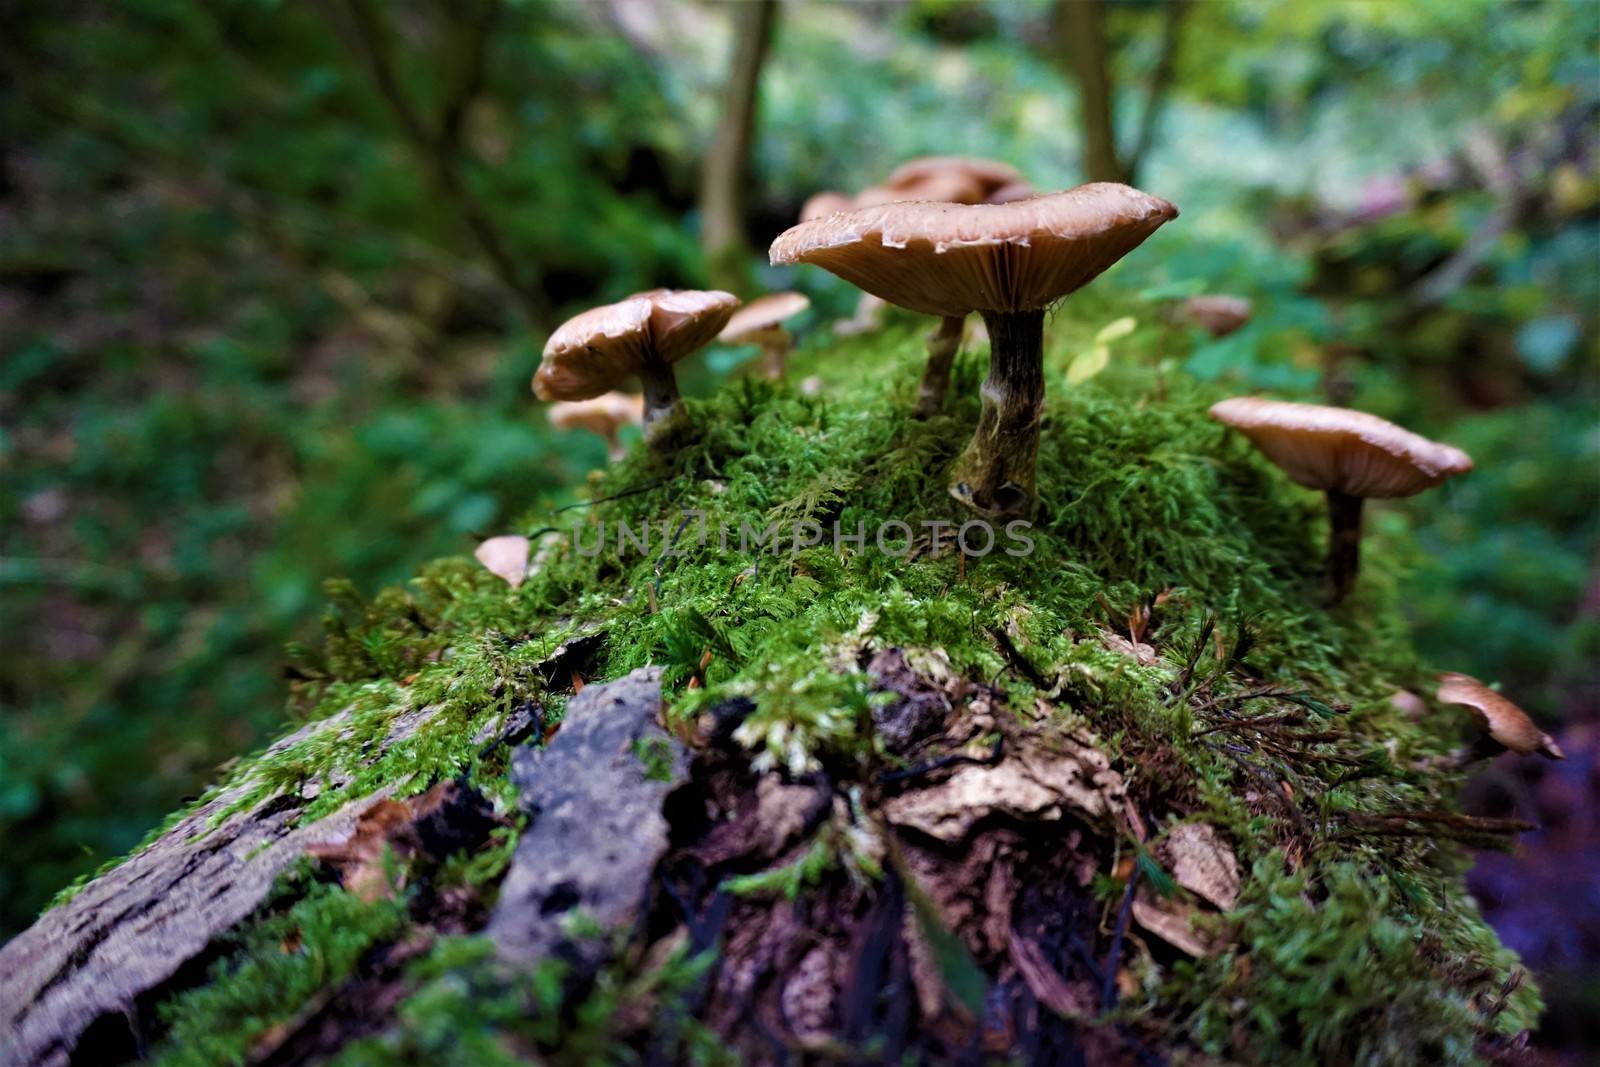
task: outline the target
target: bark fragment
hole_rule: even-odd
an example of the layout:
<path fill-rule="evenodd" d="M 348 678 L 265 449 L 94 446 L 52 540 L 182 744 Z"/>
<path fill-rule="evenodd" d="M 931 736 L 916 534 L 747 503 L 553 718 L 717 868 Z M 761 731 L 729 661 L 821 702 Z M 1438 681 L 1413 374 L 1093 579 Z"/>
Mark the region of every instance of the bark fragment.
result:
<path fill-rule="evenodd" d="M 599 963 L 606 947 L 593 939 L 583 941 L 570 937 L 567 924 L 579 912 L 608 929 L 632 923 L 644 905 L 656 863 L 668 847 L 668 824 L 661 808 L 668 794 L 686 779 L 687 757 L 681 745 L 657 723 L 662 707 L 659 668 L 642 668 L 614 682 L 588 685 L 570 701 L 560 729 L 546 749 L 519 748 L 513 760 L 513 776 L 531 822 L 520 839 L 487 930 L 503 960 L 527 964 L 556 952 L 585 966 Z"/>

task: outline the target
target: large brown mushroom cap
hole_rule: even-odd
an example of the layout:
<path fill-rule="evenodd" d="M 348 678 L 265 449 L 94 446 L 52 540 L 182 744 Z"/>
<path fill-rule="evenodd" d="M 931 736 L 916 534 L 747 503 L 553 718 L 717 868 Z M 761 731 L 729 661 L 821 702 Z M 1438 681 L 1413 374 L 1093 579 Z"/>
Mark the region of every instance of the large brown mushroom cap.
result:
<path fill-rule="evenodd" d="M 1472 459 L 1459 449 L 1429 440 L 1374 415 L 1341 408 L 1241 396 L 1212 405 L 1210 416 L 1243 432 L 1261 452 L 1299 484 L 1315 489 L 1363 498 L 1394 498 L 1414 495 L 1473 468 Z"/>
<path fill-rule="evenodd" d="M 1178 213 L 1169 202 L 1117 183 L 1096 183 L 1000 206 L 910 202 L 854 210 L 800 224 L 783 233 L 769 249 L 773 265 L 803 262 L 818 265 L 888 302 L 925 314 L 956 317 L 976 310 L 1003 312 L 1040 309 L 1091 281 Z"/>
<path fill-rule="evenodd" d="M 778 328 L 782 322 L 807 309 L 811 303 L 803 293 L 786 292 L 768 295 L 752 300 L 734 312 L 717 338 L 724 343 L 736 344 L 761 340 L 764 335 Z"/>
<path fill-rule="evenodd" d="M 532 388 L 541 399 L 571 401 L 591 399 L 620 385 L 637 374 L 650 358 L 671 365 L 696 351 L 715 338 L 739 304 L 737 297 L 722 291 L 652 290 L 613 304 L 594 308 L 570 319 L 550 335 Z"/>
<path fill-rule="evenodd" d="M 1564 754 L 1552 737 L 1541 731 L 1520 707 L 1474 678 L 1460 673 L 1440 674 L 1437 698 L 1443 703 L 1467 707 L 1473 712 L 1493 740 L 1509 750 L 1524 755 L 1539 754 L 1552 759 L 1564 759 Z"/>

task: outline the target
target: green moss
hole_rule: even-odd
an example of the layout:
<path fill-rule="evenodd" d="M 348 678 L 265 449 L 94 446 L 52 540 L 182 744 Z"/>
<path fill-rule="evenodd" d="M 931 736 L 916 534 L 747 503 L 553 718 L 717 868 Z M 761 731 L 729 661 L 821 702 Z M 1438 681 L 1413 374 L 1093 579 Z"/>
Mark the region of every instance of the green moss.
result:
<path fill-rule="evenodd" d="M 287 1021 L 316 993 L 349 977 L 362 955 L 379 942 L 396 936 L 404 927 L 407 913 L 402 899 L 365 903 L 337 888 L 314 884 L 302 899 L 282 913 L 254 923 L 236 937 L 233 953 L 213 968 L 208 983 L 164 1005 L 159 1015 L 169 1030 L 154 1059 L 162 1067 L 206 1067 L 245 1063 L 254 1044 L 274 1026 Z"/>
<path fill-rule="evenodd" d="M 797 770 L 824 762 L 848 778 L 881 764 L 869 727 L 872 696 L 858 653 L 891 644 L 938 651 L 955 673 L 999 686 L 1015 709 L 1043 706 L 1055 723 L 1091 725 L 1139 795 L 1223 827 L 1253 871 L 1230 954 L 1159 977 L 1162 993 L 1139 1010 L 1148 1022 L 1221 1055 L 1289 1064 L 1331 1057 L 1383 1063 L 1408 1050 L 1465 1061 L 1478 1035 L 1527 1023 L 1538 995 L 1525 984 L 1490 1021 L 1478 1004 L 1514 967 L 1464 896 L 1452 831 L 1365 833 L 1366 816 L 1433 810 L 1457 783 L 1417 758 L 1446 749 L 1452 738 L 1406 720 L 1387 700 L 1396 688 L 1420 688 L 1431 670 L 1413 652 L 1399 604 L 1397 559 L 1410 550 L 1403 508 L 1380 512 L 1370 528 L 1357 592 L 1333 612 L 1321 608 L 1322 502 L 1267 466 L 1241 438 L 1205 417 L 1212 389 L 1165 373 L 1162 332 L 1144 326 L 1119 343 L 1112 367 L 1083 385 L 1064 387 L 1065 366 L 1119 310 L 1105 294 L 1077 301 L 1049 327 L 1047 408 L 1038 470 L 1043 506 L 1028 530 L 1031 554 L 964 555 L 928 542 L 923 522 L 962 522 L 942 477 L 976 419 L 982 352 L 959 358 L 948 410 L 924 422 L 910 418 L 925 324 L 902 322 L 874 335 L 804 346 L 792 359 L 790 382 L 820 376 L 819 394 L 744 378 L 691 405 L 702 436 L 665 460 L 636 453 L 590 480 L 590 506 L 525 515 L 520 528 L 559 534 L 534 575 L 515 591 L 465 558 L 432 563 L 407 587 L 364 601 L 341 587 L 322 653 L 303 654 L 298 713 L 310 722 L 343 713 L 339 726 L 238 766 L 233 780 L 253 783 L 236 808 L 278 790 L 325 784 L 301 817 L 312 818 L 385 785 L 407 794 L 459 773 L 490 787 L 504 774 L 504 751 L 483 757 L 474 737 L 525 699 L 558 714 L 568 679 L 540 673 L 559 643 L 577 632 L 602 633 L 594 675 L 608 678 L 650 662 L 665 667 L 671 715 L 681 720 L 734 694 L 757 702 L 739 735 L 764 761 Z M 407 1007 L 405 1047 L 425 1059 L 452 1017 L 489 1031 L 508 1025 L 465 965 L 427 978 Z M 1272 744 L 1218 744 L 1224 711 L 1233 716 L 1272 714 L 1293 722 Z M 1145 611 L 1156 661 L 1144 664 L 1102 640 Z M 872 533 L 891 519 L 912 526 L 909 556 L 878 552 Z M 398 718 L 426 707 L 436 711 L 404 741 L 382 744 Z M 1310 820 L 1270 801 L 1284 782 L 1318 814 Z M 778 526 L 782 548 L 756 550 L 740 532 Z M 621 526 L 650 530 L 649 554 L 618 546 Z M 485 885 L 505 859 L 506 839 L 492 861 L 460 877 Z M 834 551 L 834 525 L 847 536 L 865 527 L 868 543 Z M 765 887 L 805 892 L 800 867 Z M 524 1009 L 537 990 L 507 993 Z M 648 976 L 617 973 L 617 989 Z M 1293 871 L 1277 846 L 1293 844 Z"/>
<path fill-rule="evenodd" d="M 1455 1064 L 1476 1062 L 1475 1035 L 1483 1018 L 1468 996 L 1439 982 L 1444 955 L 1450 968 L 1507 973 L 1514 961 L 1483 927 L 1469 898 L 1438 880 L 1405 891 L 1360 863 L 1325 863 L 1314 877 L 1308 870 L 1286 874 L 1283 854 L 1271 853 L 1259 860 L 1240 906 L 1231 916 L 1235 943 L 1227 952 L 1202 964 L 1181 966 L 1170 991 L 1177 1003 L 1190 1005 L 1189 1032 L 1200 1046 L 1218 1055 L 1245 1045 L 1260 1062 L 1434 1063 Z M 1511 994 L 1491 1026 L 1510 1035 L 1532 1024 L 1539 1006 L 1537 994 L 1525 985 Z"/>
<path fill-rule="evenodd" d="M 737 1062 L 708 1029 L 684 1015 L 677 1006 L 715 961 L 711 953 L 690 956 L 680 945 L 646 973 L 619 963 L 602 970 L 576 1005 L 564 1003 L 567 966 L 556 959 L 543 962 L 528 972 L 513 974 L 492 965 L 494 945 L 482 937 L 444 938 L 408 971 L 417 990 L 400 1006 L 394 1026 L 382 1035 L 352 1042 L 331 1062 L 336 1067 L 397 1067 L 424 1063 L 436 1067 L 488 1067 L 546 1063 L 556 1067 L 606 1067 L 639 1062 L 622 1038 L 648 1024 L 665 1061 L 703 1067 L 724 1067 Z"/>

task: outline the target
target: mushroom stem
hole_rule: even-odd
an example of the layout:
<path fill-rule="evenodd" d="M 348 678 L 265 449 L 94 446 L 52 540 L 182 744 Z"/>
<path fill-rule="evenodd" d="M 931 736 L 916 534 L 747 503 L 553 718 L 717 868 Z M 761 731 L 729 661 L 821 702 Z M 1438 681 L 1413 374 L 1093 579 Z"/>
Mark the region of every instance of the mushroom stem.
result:
<path fill-rule="evenodd" d="M 1330 533 L 1327 577 L 1329 604 L 1336 604 L 1343 600 L 1352 589 L 1359 570 L 1359 552 L 1363 498 L 1331 489 L 1327 494 L 1329 509 Z"/>
<path fill-rule="evenodd" d="M 639 372 L 644 400 L 642 422 L 643 435 L 648 445 L 658 451 L 669 446 L 678 431 L 687 425 L 687 413 L 671 366 L 653 353 L 644 362 Z"/>
<path fill-rule="evenodd" d="M 1006 312 L 983 312 L 991 341 L 990 371 L 981 388 L 982 407 L 979 421 L 970 443 L 955 465 L 950 492 L 956 499 L 984 515 L 1000 518 L 1024 516 L 1031 511 L 1035 497 L 1036 465 L 1044 391 L 1042 360 L 1043 309 Z"/>
<path fill-rule="evenodd" d="M 608 447 L 608 457 L 613 463 L 626 457 L 626 449 L 620 440 L 619 434 L 614 427 L 605 431 L 603 435 Z"/>
<path fill-rule="evenodd" d="M 791 346 L 791 338 L 787 331 L 777 327 L 761 345 L 763 368 L 766 377 L 773 380 L 780 380 L 784 378 L 786 370 L 786 358 Z"/>
<path fill-rule="evenodd" d="M 944 316 L 926 339 L 928 358 L 919 388 L 919 399 L 913 416 L 922 420 L 932 416 L 941 408 L 948 391 L 954 359 L 960 349 L 966 316 Z"/>

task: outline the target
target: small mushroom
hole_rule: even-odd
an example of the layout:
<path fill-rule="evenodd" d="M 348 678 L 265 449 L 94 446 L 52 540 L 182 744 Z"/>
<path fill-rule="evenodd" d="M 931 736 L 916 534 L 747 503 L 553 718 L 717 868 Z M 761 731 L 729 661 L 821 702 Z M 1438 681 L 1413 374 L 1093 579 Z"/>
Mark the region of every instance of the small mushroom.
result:
<path fill-rule="evenodd" d="M 775 265 L 803 262 L 817 265 L 894 304 L 925 314 L 962 317 L 974 310 L 982 313 L 991 338 L 990 373 L 982 388 L 982 412 L 973 438 L 956 464 L 950 491 L 962 503 L 992 518 L 1027 514 L 1034 504 L 1039 426 L 1044 394 L 1043 321 L 1046 307 L 1091 281 L 1178 213 L 1169 202 L 1116 183 L 1096 183 L 1001 206 L 913 202 L 858 209 L 794 226 L 772 243 L 769 260 Z"/>
<path fill-rule="evenodd" d="M 700 349 L 717 336 L 740 303 L 736 297 L 723 291 L 651 290 L 610 305 L 594 308 L 567 321 L 550 336 L 533 383 L 534 392 L 543 400 L 575 401 L 596 398 L 637 376 L 643 387 L 643 425 L 646 442 L 657 451 L 667 449 L 687 430 L 688 420 L 672 366 Z"/>
<path fill-rule="evenodd" d="M 530 549 L 529 538 L 518 535 L 504 535 L 490 538 L 482 542 L 475 551 L 474 556 L 488 571 L 505 581 L 514 589 L 520 586 L 526 578 Z"/>
<path fill-rule="evenodd" d="M 781 324 L 811 306 L 806 295 L 796 292 L 784 292 L 761 297 L 753 300 L 736 311 L 718 336 L 718 340 L 727 344 L 753 344 L 760 347 L 766 376 L 775 380 L 784 377 L 786 358 L 791 346 L 791 337 Z"/>
<path fill-rule="evenodd" d="M 1325 492 L 1329 502 L 1330 536 L 1328 567 L 1329 603 L 1336 604 L 1348 594 L 1358 574 L 1362 506 L 1365 499 L 1409 497 L 1472 469 L 1472 459 L 1459 449 L 1426 439 L 1374 415 L 1341 408 L 1241 396 L 1212 405 L 1210 416 L 1243 432 L 1264 455 L 1299 484 Z"/>
<path fill-rule="evenodd" d="M 585 429 L 601 437 L 607 442 L 609 458 L 613 461 L 621 459 L 626 454 L 617 433 L 624 425 L 640 425 L 643 415 L 643 399 L 641 395 L 612 391 L 587 400 L 552 403 L 547 413 L 550 424 L 560 430 Z"/>
<path fill-rule="evenodd" d="M 1249 300 L 1239 297 L 1218 294 L 1194 296 L 1185 301 L 1181 308 L 1181 315 L 1204 330 L 1214 338 L 1221 338 L 1236 332 L 1251 318 L 1252 306 Z"/>
<path fill-rule="evenodd" d="M 1441 703 L 1466 707 L 1472 711 L 1491 741 L 1504 749 L 1523 755 L 1538 754 L 1550 759 L 1565 759 L 1564 754 L 1551 736 L 1541 731 L 1522 708 L 1476 679 L 1461 673 L 1444 673 L 1439 676 L 1440 685 L 1436 695 Z"/>

